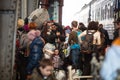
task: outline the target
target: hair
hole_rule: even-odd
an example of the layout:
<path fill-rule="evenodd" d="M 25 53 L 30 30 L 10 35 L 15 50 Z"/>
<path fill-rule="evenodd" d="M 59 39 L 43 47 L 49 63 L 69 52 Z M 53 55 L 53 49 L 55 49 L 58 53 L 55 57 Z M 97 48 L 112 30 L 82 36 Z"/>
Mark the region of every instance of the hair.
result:
<path fill-rule="evenodd" d="M 83 23 L 79 23 L 79 24 L 78 28 L 82 31 L 86 30 L 87 29 Z"/>
<path fill-rule="evenodd" d="M 59 48 L 57 46 L 54 50 L 54 51 L 57 50 L 59 51 Z"/>
<path fill-rule="evenodd" d="M 53 23 L 53 25 L 55 25 L 57 29 L 58 33 L 59 31 L 62 36 L 63 32 L 63 28 L 61 24 L 57 23 Z"/>
<path fill-rule="evenodd" d="M 29 22 L 27 16 L 24 20 L 24 24 L 27 25 L 28 23 Z"/>
<path fill-rule="evenodd" d="M 119 20 L 115 23 L 118 25 L 119 25 L 120 21 Z"/>
<path fill-rule="evenodd" d="M 71 25 L 73 26 L 71 27 L 77 28 L 78 24 L 78 22 L 76 21 L 72 21 Z"/>
<path fill-rule="evenodd" d="M 97 21 L 95 21 L 97 26 L 99 25 L 99 22 Z"/>
<path fill-rule="evenodd" d="M 47 21 L 45 21 L 42 25 L 41 29 L 39 26 L 38 29 L 41 30 L 41 35 L 44 39 L 47 35 L 48 30 Z"/>
<path fill-rule="evenodd" d="M 24 25 L 24 20 L 22 19 L 18 19 L 17 24 L 18 28 L 25 26 Z"/>
<path fill-rule="evenodd" d="M 94 21 L 90 21 L 92 22 L 89 22 L 88 26 L 88 30 L 98 30 L 98 24 Z"/>
<path fill-rule="evenodd" d="M 68 30 L 67 29 L 71 30 L 70 26 L 66 26 L 65 28 L 64 26 L 64 30 Z"/>
<path fill-rule="evenodd" d="M 99 24 L 99 27 L 103 27 L 103 24 Z"/>
<path fill-rule="evenodd" d="M 36 29 L 37 28 L 37 24 L 35 22 L 31 22 L 28 24 L 30 30 L 31 29 Z"/>
<path fill-rule="evenodd" d="M 39 66 L 43 68 L 45 68 L 47 66 L 53 66 L 52 60 L 50 59 L 43 59 L 39 62 Z"/>

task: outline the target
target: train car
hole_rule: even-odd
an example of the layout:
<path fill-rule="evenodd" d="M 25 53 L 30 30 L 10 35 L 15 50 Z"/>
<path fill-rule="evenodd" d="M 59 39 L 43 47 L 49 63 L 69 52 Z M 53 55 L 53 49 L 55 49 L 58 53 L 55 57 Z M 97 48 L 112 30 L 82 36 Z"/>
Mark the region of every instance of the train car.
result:
<path fill-rule="evenodd" d="M 85 4 L 82 8 L 79 14 L 80 15 L 79 19 L 80 18 L 79 20 L 83 22 L 85 25 L 86 27 L 88 25 L 88 21 L 89 13 L 89 8 L 90 8 L 88 4 Z"/>
<path fill-rule="evenodd" d="M 114 17 L 115 21 L 119 16 L 120 18 L 120 0 L 114 0 Z"/>
<path fill-rule="evenodd" d="M 105 29 L 108 31 L 110 39 L 113 39 L 114 25 L 113 23 L 114 19 L 114 0 L 92 0 L 92 1 L 84 6 L 83 7 L 80 12 L 79 15 L 80 13 L 80 22 L 82 22 L 87 26 L 89 21 L 97 21 L 102 24 L 103 24 Z"/>

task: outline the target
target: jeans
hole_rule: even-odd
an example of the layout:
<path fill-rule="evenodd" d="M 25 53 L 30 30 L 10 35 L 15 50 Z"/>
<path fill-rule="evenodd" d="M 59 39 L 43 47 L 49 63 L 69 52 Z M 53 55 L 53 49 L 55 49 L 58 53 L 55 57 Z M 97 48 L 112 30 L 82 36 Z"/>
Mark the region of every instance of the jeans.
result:
<path fill-rule="evenodd" d="M 72 64 L 73 68 L 78 69 L 79 69 L 79 64 L 81 63 L 80 59 L 81 61 L 80 56 L 80 50 L 78 49 L 72 49 L 71 52 Z"/>

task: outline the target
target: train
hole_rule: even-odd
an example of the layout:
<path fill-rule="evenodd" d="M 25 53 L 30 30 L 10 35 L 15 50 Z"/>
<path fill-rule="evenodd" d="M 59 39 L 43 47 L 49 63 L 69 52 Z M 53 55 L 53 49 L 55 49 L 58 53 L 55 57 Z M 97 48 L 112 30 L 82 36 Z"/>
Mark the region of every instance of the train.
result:
<path fill-rule="evenodd" d="M 112 41 L 113 38 L 113 34 L 115 27 L 114 28 L 114 23 L 113 23 L 116 18 L 118 18 L 117 13 L 118 15 L 117 11 L 119 10 L 118 8 L 115 14 L 116 4 L 119 4 L 116 2 L 120 2 L 120 0 L 91 0 L 89 3 L 84 5 L 81 9 L 79 13 L 79 19 L 80 17 L 79 22 L 83 22 L 85 25 L 86 26 L 87 26 L 89 21 L 97 21 L 101 24 L 103 24 L 105 29 L 108 31 L 109 37 Z"/>

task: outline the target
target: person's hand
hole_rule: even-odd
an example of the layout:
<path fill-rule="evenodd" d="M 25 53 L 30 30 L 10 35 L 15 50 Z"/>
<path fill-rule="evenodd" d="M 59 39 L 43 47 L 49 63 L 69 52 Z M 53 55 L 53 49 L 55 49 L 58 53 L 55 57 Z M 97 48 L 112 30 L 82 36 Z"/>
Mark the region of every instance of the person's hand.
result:
<path fill-rule="evenodd" d="M 31 75 L 27 75 L 27 80 L 29 80 L 33 77 Z"/>
<path fill-rule="evenodd" d="M 110 47 L 109 45 L 107 48 L 106 46 L 105 52 L 107 52 Z"/>

